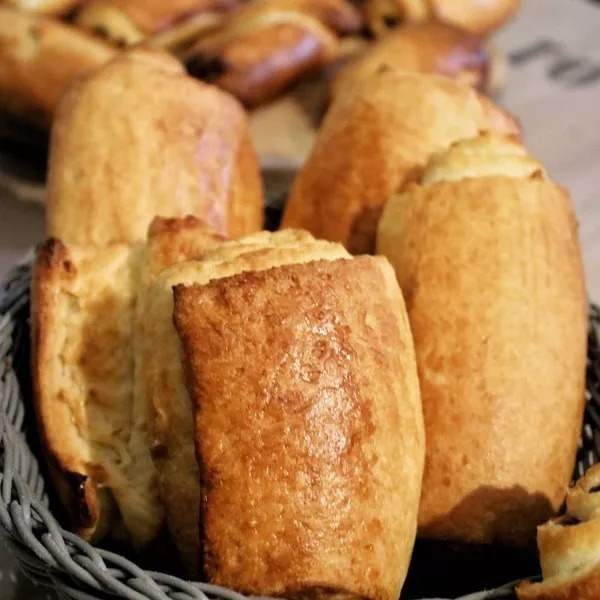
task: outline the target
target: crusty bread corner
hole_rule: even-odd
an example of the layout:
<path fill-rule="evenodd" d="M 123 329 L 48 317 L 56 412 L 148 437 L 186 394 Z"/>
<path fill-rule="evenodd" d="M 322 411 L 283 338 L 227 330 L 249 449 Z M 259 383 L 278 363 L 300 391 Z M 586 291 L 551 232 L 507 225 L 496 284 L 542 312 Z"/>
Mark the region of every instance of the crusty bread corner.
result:
<path fill-rule="evenodd" d="M 137 361 L 138 367 L 136 396 L 144 397 L 149 413 L 149 428 L 153 457 L 159 473 L 168 526 L 181 555 L 190 572 L 195 573 L 198 568 L 198 512 L 196 508 L 199 495 L 198 470 L 193 442 L 193 423 L 189 397 L 180 360 L 180 345 L 172 323 L 173 303 L 172 287 L 180 283 L 206 283 L 210 280 L 235 274 L 241 271 L 262 270 L 280 264 L 321 259 L 350 257 L 340 244 L 314 240 L 306 231 L 284 230 L 275 233 L 263 231 L 232 242 L 226 242 L 206 251 L 201 260 L 190 260 L 173 265 L 156 277 L 149 287 L 142 313 L 138 313 Z"/>
<path fill-rule="evenodd" d="M 566 512 L 564 517 L 552 520 L 538 528 L 537 538 L 540 561 L 544 580 L 539 583 L 524 581 L 517 588 L 518 600 L 595 600 L 600 597 L 600 566 L 597 559 L 600 554 L 600 494 L 596 489 L 600 481 L 600 465 L 595 465 L 567 491 Z"/>

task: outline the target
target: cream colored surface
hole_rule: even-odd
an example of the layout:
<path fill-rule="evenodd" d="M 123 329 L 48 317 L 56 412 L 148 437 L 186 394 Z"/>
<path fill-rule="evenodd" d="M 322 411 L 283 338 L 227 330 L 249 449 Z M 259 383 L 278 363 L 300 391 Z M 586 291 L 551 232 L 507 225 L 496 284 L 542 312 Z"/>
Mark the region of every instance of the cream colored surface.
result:
<path fill-rule="evenodd" d="M 148 292 L 144 315 L 138 318 L 148 324 L 147 334 L 140 339 L 139 352 L 144 365 L 144 372 L 139 374 L 146 400 L 153 417 L 153 453 L 160 477 L 168 525 L 185 563 L 192 572 L 196 572 L 198 563 L 198 500 L 200 492 L 194 445 L 193 421 L 189 396 L 185 386 L 178 339 L 172 323 L 173 304 L 172 287 L 178 284 L 206 283 L 212 279 L 226 277 L 240 272 L 267 269 L 276 265 L 320 259 L 334 259 L 349 256 L 340 245 L 316 240 L 304 232 L 283 231 L 273 234 L 262 232 L 233 243 L 226 244 L 205 255 L 202 261 L 182 262 L 164 271 L 152 284 Z"/>
<path fill-rule="evenodd" d="M 49 242 L 40 252 L 36 269 L 32 315 L 34 335 L 34 377 L 39 421 L 51 462 L 58 465 L 63 497 L 81 534 L 93 540 L 118 527 L 107 496 L 113 496 L 133 545 L 140 547 L 154 538 L 162 521 L 162 514 L 146 446 L 143 439 L 131 444 L 134 356 L 132 338 L 135 307 L 142 255 L 141 249 L 118 245 L 100 250 L 88 247 L 65 247 L 59 242 Z M 86 498 L 78 499 L 78 477 L 82 479 L 87 489 Z"/>
<path fill-rule="evenodd" d="M 387 204 L 378 230 L 378 252 L 388 257 L 395 268 L 406 301 L 416 347 L 427 436 L 427 456 L 419 518 L 421 536 L 479 543 L 503 542 L 530 544 L 537 526 L 558 511 L 572 473 L 582 419 L 587 337 L 587 311 L 583 270 L 575 220 L 567 193 L 538 173 L 537 165 L 526 159 L 508 142 L 488 139 L 457 145 L 434 164 L 439 181 L 425 185 L 412 184 Z M 465 147 L 478 147 L 470 163 Z M 495 163 L 492 174 L 502 167 L 505 175 L 491 174 L 488 163 Z M 482 149 L 489 148 L 487 160 Z"/>
<path fill-rule="evenodd" d="M 529 156 L 526 149 L 519 141 L 510 138 L 489 134 L 457 141 L 450 148 L 432 156 L 421 179 L 421 185 L 429 185 L 442 181 L 459 181 L 466 178 L 505 176 L 513 178 L 525 179 L 537 173 L 544 175 L 544 168 L 538 161 Z"/>

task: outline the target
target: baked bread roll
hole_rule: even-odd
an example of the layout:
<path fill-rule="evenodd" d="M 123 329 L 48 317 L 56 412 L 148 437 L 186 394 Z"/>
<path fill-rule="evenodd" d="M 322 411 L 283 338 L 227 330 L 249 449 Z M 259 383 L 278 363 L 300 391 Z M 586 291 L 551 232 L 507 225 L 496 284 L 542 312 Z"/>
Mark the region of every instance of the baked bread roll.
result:
<path fill-rule="evenodd" d="M 595 465 L 572 487 L 567 490 L 566 516 L 550 521 L 538 528 L 538 547 L 544 580 L 540 583 L 522 582 L 516 589 L 519 600 L 561 600 L 565 599 L 590 600 L 598 598 L 600 594 L 600 567 L 598 563 L 598 557 L 600 550 L 600 495 L 597 490 L 600 483 L 600 465 Z"/>
<path fill-rule="evenodd" d="M 366 51 L 344 68 L 335 77 L 332 83 L 332 96 L 343 92 L 344 86 L 351 86 L 382 69 L 390 69 L 409 72 L 436 73 L 454 78 L 482 90 L 487 80 L 488 58 L 486 48 L 483 42 L 478 38 L 449 25 L 432 21 L 396 29 L 367 47 Z"/>
<path fill-rule="evenodd" d="M 477 135 L 480 130 L 491 130 L 503 133 L 519 133 L 515 120 L 470 87 L 441 76 L 382 71 L 365 78 L 335 99 L 327 114 L 310 156 L 294 182 L 282 221 L 283 226 L 307 229 L 317 237 L 342 242 L 351 253 L 373 252 L 378 219 L 387 200 L 408 181 L 416 179 L 432 154 L 443 149 L 456 140 Z"/>
<path fill-rule="evenodd" d="M 50 151 L 47 198 L 47 232 L 69 244 L 103 245 L 113 242 L 144 241 L 149 224 L 155 216 L 178 217 L 190 214 L 202 219 L 219 233 L 231 237 L 237 237 L 261 228 L 263 205 L 258 162 L 249 138 L 246 114 L 235 100 L 217 89 L 188 77 L 175 59 L 163 53 L 136 50 L 120 56 L 93 75 L 75 84 L 63 98 L 53 127 Z"/>
<path fill-rule="evenodd" d="M 365 1 L 365 17 L 372 32 L 379 36 L 400 24 L 419 22 L 427 20 L 435 20 L 453 25 L 479 36 L 485 35 L 497 28 L 516 13 L 520 5 L 520 0 L 370 0 Z"/>
<path fill-rule="evenodd" d="M 419 536 L 472 543 L 530 544 L 534 538 L 536 526 L 555 514 L 564 500 L 564 491 L 572 474 L 583 415 L 587 333 L 587 301 L 576 222 L 568 193 L 545 177 L 541 168 L 516 141 L 489 136 L 456 143 L 450 150 L 434 158 L 418 184 L 412 184 L 388 202 L 379 225 L 377 251 L 387 257 L 394 267 L 406 301 L 415 343 L 427 437 L 427 455 L 419 515 Z"/>
<path fill-rule="evenodd" d="M 332 62 L 338 54 L 339 42 L 336 36 L 311 12 L 294 9 L 295 2 L 252 1 L 234 12 L 223 28 L 214 34 L 201 38 L 186 55 L 186 64 L 190 74 L 212 83 L 233 94 L 247 106 L 256 106 L 274 97 L 304 75 Z"/>
<path fill-rule="evenodd" d="M 147 450 L 141 447 L 135 456 L 129 453 L 129 440 L 133 386 L 133 321 L 138 275 L 142 256 L 139 248 L 117 245 L 101 249 L 90 247 L 67 247 L 57 240 L 49 240 L 40 250 L 35 264 L 32 289 L 33 380 L 40 433 L 45 444 L 58 493 L 69 513 L 74 530 L 86 540 L 98 541 L 107 533 L 120 536 L 123 526 L 135 545 L 142 546 L 154 537 L 163 520 L 156 486 L 151 477 L 152 467 Z"/>
<path fill-rule="evenodd" d="M 244 271 L 264 270 L 277 265 L 319 259 L 336 259 L 349 256 L 340 245 L 315 240 L 306 232 L 288 230 L 275 233 L 261 232 L 233 242 L 223 244 L 205 255 L 202 261 L 185 262 L 177 264 L 163 272 L 150 286 L 143 310 L 138 313 L 138 346 L 136 378 L 136 402 L 141 406 L 144 402 L 148 405 L 152 452 L 159 474 L 168 527 L 185 564 L 193 575 L 198 571 L 198 502 L 200 491 L 194 444 L 193 423 L 190 398 L 186 389 L 180 359 L 180 345 L 172 322 L 173 304 L 172 286 L 181 283 L 206 283 L 211 279 L 228 276 Z"/>
<path fill-rule="evenodd" d="M 115 56 L 115 49 L 74 27 L 50 18 L 17 10 L 0 4 L 0 100 L 0 105 L 7 110 L 43 126 L 49 125 L 59 100 L 65 88 L 79 76 L 93 71 Z"/>
<path fill-rule="evenodd" d="M 34 271 L 32 291 L 33 371 L 36 405 L 40 428 L 58 492 L 70 515 L 74 529 L 86 539 L 97 541 L 107 534 L 129 538 L 137 548 L 151 541 L 159 531 L 163 517 L 156 472 L 150 456 L 148 442 L 148 412 L 145 405 L 138 403 L 133 369 L 143 372 L 142 358 L 137 348 L 144 325 L 135 316 L 143 311 L 147 289 L 156 275 L 165 268 L 183 259 L 200 258 L 210 248 L 220 243 L 222 238 L 197 219 L 188 217 L 184 219 L 155 219 L 150 229 L 148 243 L 131 247 L 120 243 L 101 248 L 86 246 L 65 246 L 57 240 L 49 240 L 39 251 Z"/>
<path fill-rule="evenodd" d="M 291 598 L 334 597 L 397 600 L 412 551 L 423 461 L 424 444 L 419 392 L 410 331 L 393 271 L 384 258 L 361 258 L 295 264 L 213 280 L 205 285 L 177 285 L 174 289 L 174 322 L 182 343 L 194 410 L 196 450 L 200 468 L 201 504 L 200 533 L 203 569 L 209 581 L 249 594 Z"/>

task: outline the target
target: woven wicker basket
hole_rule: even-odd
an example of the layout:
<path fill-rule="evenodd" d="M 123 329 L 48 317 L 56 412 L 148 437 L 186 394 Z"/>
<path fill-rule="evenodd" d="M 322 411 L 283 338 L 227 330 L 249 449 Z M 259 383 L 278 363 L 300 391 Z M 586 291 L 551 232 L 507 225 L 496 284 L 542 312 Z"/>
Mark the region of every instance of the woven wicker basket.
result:
<path fill-rule="evenodd" d="M 61 598 L 80 600 L 106 600 L 117 597 L 133 600 L 183 600 L 202 599 L 244 600 L 243 596 L 233 591 L 202 583 L 190 582 L 165 574 L 143 570 L 131 561 L 114 553 L 93 547 L 74 534 L 62 528 L 50 511 L 47 489 L 36 455 L 39 451 L 32 414 L 29 374 L 29 351 L 28 308 L 31 262 L 30 258 L 13 269 L 6 283 L 0 286 L 0 524 L 5 542 L 17 558 L 24 573 L 36 582 L 55 588 Z M 575 475 L 579 476 L 590 466 L 598 461 L 598 448 L 600 444 L 600 349 L 596 330 L 600 327 L 600 310 L 592 305 L 590 315 L 586 416 Z M 498 589 L 466 596 L 462 600 L 514 599 L 513 583 Z"/>

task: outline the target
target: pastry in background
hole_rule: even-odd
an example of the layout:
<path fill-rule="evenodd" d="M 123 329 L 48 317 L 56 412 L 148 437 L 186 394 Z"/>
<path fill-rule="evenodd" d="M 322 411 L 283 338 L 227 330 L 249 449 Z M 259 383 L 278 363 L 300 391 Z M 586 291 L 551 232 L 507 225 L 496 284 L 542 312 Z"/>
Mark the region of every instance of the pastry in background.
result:
<path fill-rule="evenodd" d="M 116 55 L 116 50 L 107 44 L 70 25 L 51 18 L 0 5 L 0 107 L 39 125 L 48 126 L 51 122 L 59 100 L 65 88 L 78 77 L 94 71 Z"/>
<path fill-rule="evenodd" d="M 234 99 L 218 89 L 187 76 L 177 60 L 166 54 L 141 49 L 125 53 L 91 76 L 77 82 L 62 99 L 52 131 L 47 192 L 47 233 L 68 243 L 102 245 L 110 243 L 144 241 L 149 224 L 156 215 L 166 217 L 197 216 L 222 235 L 236 237 L 261 229 L 263 205 L 258 162 L 249 137 L 246 113 Z"/>
<path fill-rule="evenodd" d="M 237 4 L 237 0 L 92 0 L 82 5 L 76 16 L 76 21 L 85 26 L 99 32 L 116 41 L 121 41 L 121 33 L 133 28 L 141 36 L 151 35 L 165 30 L 193 16 L 204 12 L 225 11 L 230 9 Z"/>
<path fill-rule="evenodd" d="M 539 527 L 537 535 L 539 555 L 543 573 L 543 581 L 539 583 L 523 582 L 516 589 L 518 600 L 562 600 L 567 599 L 594 600 L 600 596 L 600 567 L 598 560 L 600 549 L 600 465 L 595 465 L 572 487 L 567 490 L 566 505 L 566 514 Z"/>
<path fill-rule="evenodd" d="M 365 0 L 364 10 L 365 18 L 370 29 L 375 35 L 380 36 L 399 25 L 430 20 L 435 20 L 455 26 L 470 33 L 481 36 L 491 33 L 516 13 L 520 5 L 520 0 Z"/>
<path fill-rule="evenodd" d="M 540 164 L 515 140 L 489 135 L 455 143 L 450 149 L 432 158 L 423 174 L 387 203 L 378 227 L 377 252 L 391 260 L 405 299 L 415 344 L 426 429 L 427 453 L 419 513 L 420 537 L 480 544 L 503 543 L 523 545 L 532 544 L 537 526 L 559 511 L 572 473 L 583 418 L 587 336 L 587 302 L 577 227 L 569 194 L 546 177 Z"/>
<path fill-rule="evenodd" d="M 75 16 L 74 21 L 77 25 L 105 38 L 122 47 L 135 44 L 143 40 L 150 41 L 154 38 L 158 38 L 158 46 L 164 35 L 173 44 L 176 38 L 178 47 L 199 37 L 204 33 L 212 30 L 221 23 L 223 13 L 235 6 L 237 0 L 185 0 L 177 2 L 169 2 L 159 1 L 147 2 L 123 0 L 93 0 L 83 4 Z M 161 47 L 168 49 L 167 44 Z"/>
<path fill-rule="evenodd" d="M 0 0 L 0 5 L 8 6 L 23 11 L 41 14 L 56 15 L 64 15 L 70 11 L 82 1 L 80 0 Z"/>
<path fill-rule="evenodd" d="M 405 183 L 418 178 L 431 155 L 459 139 L 477 135 L 479 131 L 488 130 L 518 135 L 518 126 L 513 118 L 471 87 L 441 76 L 407 73 L 395 71 L 381 71 L 366 77 L 337 96 L 327 114 L 309 157 L 296 178 L 283 216 L 282 226 L 304 228 L 317 237 L 342 242 L 352 254 L 373 252 L 375 244 L 375 231 L 382 210 L 390 196 L 400 190 Z"/>
<path fill-rule="evenodd" d="M 288 263 L 349 257 L 341 245 L 316 240 L 306 232 L 287 230 L 275 233 L 261 232 L 236 241 L 223 244 L 205 254 L 202 261 L 181 262 L 166 270 L 156 278 L 148 289 L 144 303 L 138 307 L 136 339 L 136 403 L 140 406 L 147 404 L 149 429 L 153 458 L 159 474 L 161 492 L 166 512 L 167 526 L 184 562 L 191 574 L 197 574 L 199 565 L 199 546 L 198 529 L 200 486 L 194 446 L 193 420 L 190 397 L 184 383 L 184 373 L 180 360 L 180 344 L 173 325 L 173 286 L 182 283 L 204 284 L 213 278 L 230 276 L 245 271 L 257 271 Z"/>
<path fill-rule="evenodd" d="M 448 76 L 481 90 L 485 89 L 488 67 L 488 57 L 485 44 L 478 38 L 451 26 L 435 22 L 427 22 L 396 29 L 367 47 L 365 51 L 338 73 L 332 82 L 332 96 L 343 92 L 343 87 L 352 85 L 380 70 L 387 69 L 412 72 L 435 73 Z"/>
<path fill-rule="evenodd" d="M 201 38 L 186 55 L 185 60 L 190 73 L 199 78 L 213 83 L 235 95 L 246 105 L 252 107 L 270 100 L 307 74 L 332 63 L 339 53 L 339 41 L 334 31 L 354 31 L 360 27 L 361 21 L 355 8 L 344 0 L 254 0 L 243 5 L 233 12 L 222 28 L 214 34 Z"/>
<path fill-rule="evenodd" d="M 182 344 L 189 389 L 195 413 L 194 432 L 200 471 L 200 542 L 203 571 L 209 581 L 249 595 L 294 598 L 354 598 L 396 600 L 399 596 L 412 551 L 422 471 L 424 443 L 418 383 L 409 326 L 392 268 L 384 258 L 363 257 L 292 264 L 213 279 L 204 286 L 187 281 L 174 287 L 174 322 Z"/>

